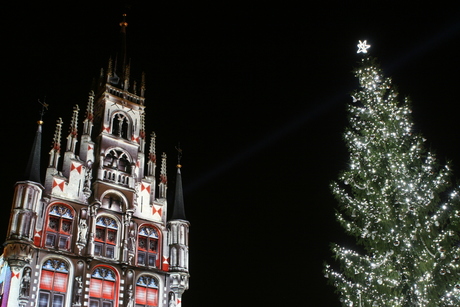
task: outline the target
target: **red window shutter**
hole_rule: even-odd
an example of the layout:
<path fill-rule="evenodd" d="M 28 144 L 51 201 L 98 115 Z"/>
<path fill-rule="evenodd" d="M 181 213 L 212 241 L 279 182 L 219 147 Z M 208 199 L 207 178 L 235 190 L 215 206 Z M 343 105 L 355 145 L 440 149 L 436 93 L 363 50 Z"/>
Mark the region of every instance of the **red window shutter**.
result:
<path fill-rule="evenodd" d="M 54 291 L 62 292 L 66 292 L 67 290 L 67 276 L 69 276 L 65 273 L 62 273 L 56 272 L 54 278 Z"/>
<path fill-rule="evenodd" d="M 115 289 L 115 283 L 111 281 L 103 281 L 102 286 L 103 284 L 102 291 L 102 298 L 107 299 L 114 299 Z"/>
<path fill-rule="evenodd" d="M 144 287 L 137 286 L 136 289 L 136 304 L 146 305 L 147 304 L 146 293 L 146 288 Z"/>
<path fill-rule="evenodd" d="M 92 278 L 90 282 L 90 296 L 93 297 L 98 298 L 102 297 L 102 280 Z"/>
<path fill-rule="evenodd" d="M 157 306 L 158 304 L 157 299 L 158 301 L 158 290 L 156 289 L 148 288 L 147 291 L 147 301 L 149 306 Z"/>
<path fill-rule="evenodd" d="M 54 272 L 49 271 L 45 270 L 42 270 L 40 282 L 40 288 L 43 289 L 48 290 L 52 290 L 53 284 L 53 276 Z"/>

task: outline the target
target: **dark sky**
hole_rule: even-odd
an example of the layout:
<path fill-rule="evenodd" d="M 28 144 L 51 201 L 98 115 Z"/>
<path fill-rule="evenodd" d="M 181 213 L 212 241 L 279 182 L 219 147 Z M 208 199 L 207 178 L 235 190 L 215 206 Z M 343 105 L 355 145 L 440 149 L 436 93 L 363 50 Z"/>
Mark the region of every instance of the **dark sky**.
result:
<path fill-rule="evenodd" d="M 119 23 L 124 12 L 128 14 L 128 53 L 131 59 L 133 78 L 139 80 L 142 70 L 147 74 L 147 131 L 157 133 L 157 152 L 167 152 L 171 193 L 174 185 L 175 146 L 179 141 L 183 150 L 182 169 L 187 217 L 191 222 L 190 253 L 191 281 L 182 306 L 339 306 L 338 299 L 322 274 L 323 262 L 330 260 L 329 242 L 351 244 L 333 218 L 336 204 L 327 186 L 347 164 L 347 151 L 340 137 L 346 125 L 346 104 L 351 101 L 349 94 L 358 84 L 351 71 L 359 59 L 355 49 L 358 40 L 367 39 L 373 55 L 378 57 L 386 74 L 392 76 L 401 93 L 412 97 L 415 128 L 426 136 L 428 146 L 443 159 L 452 159 L 458 179 L 460 161 L 458 95 L 460 76 L 460 13 L 449 7 L 387 5 L 381 1 L 355 1 L 354 5 L 330 3 L 300 6 L 247 4 L 240 6 L 215 2 L 209 5 L 185 5 L 133 1 L 127 10 L 121 1 L 99 2 L 86 5 L 66 1 L 59 5 L 15 3 L 3 7 L 2 121 L 4 146 L 2 151 L 4 210 L 2 237 L 7 226 L 7 213 L 10 209 L 14 183 L 25 168 L 38 117 L 38 98 L 51 106 L 45 117 L 43 144 L 43 172 L 46 165 L 56 119 L 61 116 L 64 121 L 64 140 L 74 104 L 84 110 L 92 81 L 119 49 Z"/>

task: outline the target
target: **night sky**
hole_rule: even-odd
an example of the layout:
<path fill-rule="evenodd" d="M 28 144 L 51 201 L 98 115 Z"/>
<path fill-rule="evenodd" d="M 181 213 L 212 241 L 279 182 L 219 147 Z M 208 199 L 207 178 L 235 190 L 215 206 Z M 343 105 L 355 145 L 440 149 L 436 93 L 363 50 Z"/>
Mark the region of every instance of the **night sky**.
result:
<path fill-rule="evenodd" d="M 214 2 L 210 5 L 186 5 L 133 1 L 127 9 L 121 0 L 86 4 L 65 1 L 58 5 L 17 3 L 3 6 L 2 65 L 3 178 L 1 192 L 4 197 L 1 237 L 5 237 L 14 184 L 24 172 L 39 116 L 39 100 L 49 103 L 49 110 L 44 117 L 42 171 L 44 176 L 56 120 L 61 116 L 64 122 L 62 143 L 64 148 L 73 106 L 80 104 L 80 129 L 89 91 L 101 68 L 106 68 L 109 57 L 115 58 L 121 44 L 118 25 L 124 12 L 128 14 L 128 55 L 131 59 L 131 78 L 139 80 L 142 72 L 146 72 L 146 130 L 157 134 L 157 155 L 164 151 L 168 154 L 169 193 L 173 193 L 177 142 L 183 150 L 182 169 L 186 214 L 191 223 L 190 244 L 190 288 L 183 297 L 183 307 L 212 306 L 340 306 L 338 298 L 323 276 L 323 261 L 331 261 L 330 242 L 352 245 L 354 240 L 346 237 L 333 216 L 337 204 L 329 190 L 329 184 L 347 164 L 347 151 L 341 137 L 347 122 L 346 104 L 351 102 L 350 92 L 357 87 L 357 80 L 351 72 L 361 57 L 355 53 L 358 40 L 365 40 L 372 45 L 370 53 L 378 58 L 386 75 L 392 77 L 402 95 L 411 97 L 416 130 L 421 131 L 427 140 L 427 146 L 436 152 L 442 161 L 452 160 L 456 177 L 460 176 L 459 73 L 460 11 L 445 6 L 391 5 L 381 1 L 357 1 L 353 4 L 306 4 L 300 6 L 247 4 L 239 6 Z"/>

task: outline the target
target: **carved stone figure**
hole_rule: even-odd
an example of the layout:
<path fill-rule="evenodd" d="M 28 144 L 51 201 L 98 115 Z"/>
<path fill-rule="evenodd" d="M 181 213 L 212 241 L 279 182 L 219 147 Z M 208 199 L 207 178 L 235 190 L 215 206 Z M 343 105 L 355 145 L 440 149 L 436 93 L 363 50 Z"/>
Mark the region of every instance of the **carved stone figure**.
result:
<path fill-rule="evenodd" d="M 83 284 L 81 275 L 74 278 L 76 279 L 75 280 L 74 289 L 75 293 L 74 302 L 74 306 L 81 306 L 81 298 L 83 291 Z"/>
<path fill-rule="evenodd" d="M 78 241 L 82 243 L 86 243 L 86 240 L 88 228 L 86 221 L 87 220 L 81 219 L 79 224 L 79 228 Z"/>
<path fill-rule="evenodd" d="M 129 233 L 128 243 L 128 247 L 130 251 L 133 251 L 135 247 L 136 242 L 135 231 L 134 229 L 131 229 Z"/>
<path fill-rule="evenodd" d="M 168 307 L 176 307 L 175 296 L 173 293 L 170 293 L 169 298 L 169 303 Z"/>
<path fill-rule="evenodd" d="M 20 296 L 21 297 L 29 297 L 30 287 L 30 273 L 31 269 L 29 268 L 24 268 L 23 276 L 21 281 Z"/>
<path fill-rule="evenodd" d="M 125 306 L 129 307 L 133 307 L 134 306 L 133 289 L 132 285 L 129 285 L 129 287 L 127 291 L 128 292 L 127 305 Z"/>

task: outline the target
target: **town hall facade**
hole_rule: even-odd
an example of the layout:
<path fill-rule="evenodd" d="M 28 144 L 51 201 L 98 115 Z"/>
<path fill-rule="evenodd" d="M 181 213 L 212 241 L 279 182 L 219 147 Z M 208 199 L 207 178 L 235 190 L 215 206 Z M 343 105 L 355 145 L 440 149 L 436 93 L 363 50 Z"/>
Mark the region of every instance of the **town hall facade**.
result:
<path fill-rule="evenodd" d="M 130 67 L 124 59 L 120 68 L 110 60 L 107 70 L 102 73 L 96 90 L 90 92 L 83 117 L 80 137 L 78 126 L 81 111 L 78 105 L 74 107 L 64 147 L 60 148 L 64 125 L 61 119 L 57 121 L 44 182 L 41 178 L 40 169 L 41 131 L 43 122 L 39 121 L 35 139 L 24 179 L 16 183 L 4 251 L 0 261 L 0 307 L 34 306 L 73 307 L 81 306 L 100 307 L 179 307 L 182 303 L 182 294 L 188 288 L 189 276 L 188 258 L 189 250 L 188 243 L 189 223 L 185 217 L 180 164 L 177 165 L 175 195 L 171 214 L 168 215 L 166 157 L 164 153 L 157 159 L 154 133 L 147 135 L 145 128 L 145 86 L 143 76 L 139 86 L 130 83 Z M 121 22 L 122 35 L 126 35 L 127 22 Z"/>

